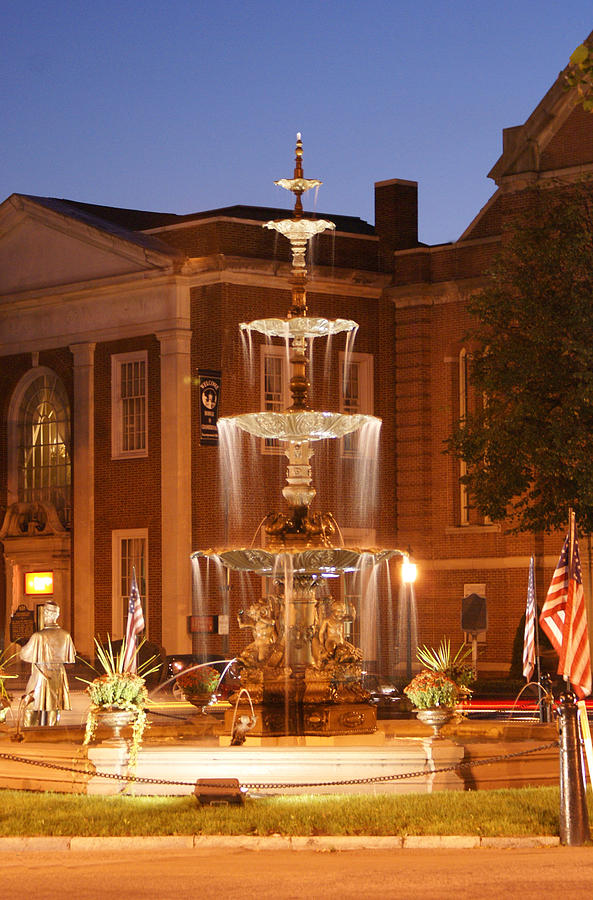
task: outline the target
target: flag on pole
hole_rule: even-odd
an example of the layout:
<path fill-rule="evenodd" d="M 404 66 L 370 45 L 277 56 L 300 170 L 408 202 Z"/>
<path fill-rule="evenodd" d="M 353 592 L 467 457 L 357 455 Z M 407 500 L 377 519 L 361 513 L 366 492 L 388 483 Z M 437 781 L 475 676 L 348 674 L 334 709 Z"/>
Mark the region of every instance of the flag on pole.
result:
<path fill-rule="evenodd" d="M 132 577 L 129 601 L 127 622 L 125 640 L 125 651 L 121 670 L 135 673 L 137 668 L 136 648 L 137 644 L 137 635 L 141 633 L 145 627 L 140 595 L 137 584 L 135 569 L 133 566 L 132 573 Z"/>
<path fill-rule="evenodd" d="M 532 556 L 530 561 L 526 607 L 524 635 L 523 660 L 523 674 L 528 683 L 531 679 L 535 665 L 535 640 L 536 614 L 535 591 L 534 562 L 534 557 Z"/>
<path fill-rule="evenodd" d="M 558 673 L 571 683 L 577 696 L 582 698 L 591 693 L 591 666 L 586 611 L 574 514 L 571 512 L 569 533 L 566 538 L 559 561 L 552 579 L 540 618 L 540 624 L 549 638 L 559 657 Z"/>

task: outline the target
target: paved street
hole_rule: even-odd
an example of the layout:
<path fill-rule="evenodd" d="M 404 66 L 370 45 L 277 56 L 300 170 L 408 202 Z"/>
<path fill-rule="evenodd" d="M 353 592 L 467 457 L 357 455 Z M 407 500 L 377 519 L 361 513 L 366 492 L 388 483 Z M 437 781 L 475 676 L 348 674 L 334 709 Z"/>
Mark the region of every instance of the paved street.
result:
<path fill-rule="evenodd" d="M 64 895 L 84 900 L 179 900 L 240 897 L 244 900 L 303 900 L 393 897 L 442 899 L 471 897 L 486 900 L 516 895 L 523 900 L 559 895 L 575 900 L 590 898 L 593 881 L 593 847 L 581 848 L 442 850 L 354 851 L 349 852 L 188 850 L 163 851 L 158 857 L 153 851 L 91 853 L 72 851 L 54 853 L 38 852 L 11 853 L 0 859 L 0 900 L 53 900 Z"/>

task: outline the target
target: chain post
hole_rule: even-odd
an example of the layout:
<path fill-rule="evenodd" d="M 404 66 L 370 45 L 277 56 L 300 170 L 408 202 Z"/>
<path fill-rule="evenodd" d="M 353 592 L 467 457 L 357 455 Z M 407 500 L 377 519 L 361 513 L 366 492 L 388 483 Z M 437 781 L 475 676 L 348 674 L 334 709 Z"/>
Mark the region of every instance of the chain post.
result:
<path fill-rule="evenodd" d="M 560 697 L 558 707 L 560 746 L 560 840 L 563 845 L 581 846 L 590 839 L 586 796 L 583 775 L 583 760 L 579 738 L 576 699 L 569 687 Z"/>

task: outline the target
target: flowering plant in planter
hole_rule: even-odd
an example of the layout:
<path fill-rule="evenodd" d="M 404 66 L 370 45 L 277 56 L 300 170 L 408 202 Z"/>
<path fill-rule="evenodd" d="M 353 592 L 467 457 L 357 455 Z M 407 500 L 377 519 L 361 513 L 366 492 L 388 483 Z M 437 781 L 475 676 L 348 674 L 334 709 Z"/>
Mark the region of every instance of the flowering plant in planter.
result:
<path fill-rule="evenodd" d="M 459 703 L 469 698 L 471 691 L 469 687 L 475 677 L 471 668 L 465 661 L 472 651 L 462 645 L 454 656 L 451 655 L 450 640 L 443 639 L 437 650 L 425 646 L 417 649 L 418 660 L 426 667 L 404 688 L 404 692 L 418 709 L 428 709 L 438 707 L 453 708 Z"/>
<path fill-rule="evenodd" d="M 219 685 L 221 675 L 214 667 L 208 666 L 201 666 L 182 672 L 177 678 L 176 682 L 187 700 L 191 702 L 209 699 L 216 691 Z"/>
<path fill-rule="evenodd" d="M 148 701 L 148 694 L 145 684 L 145 676 L 156 670 L 158 666 L 151 667 L 152 659 L 139 666 L 136 673 L 124 671 L 123 664 L 126 653 L 126 644 L 125 639 L 118 653 L 114 653 L 109 636 L 106 648 L 96 638 L 97 659 L 104 671 L 102 675 L 90 680 L 78 678 L 86 684 L 91 703 L 87 717 L 83 746 L 88 745 L 94 737 L 102 711 L 126 711 L 132 714 L 132 738 L 129 754 L 129 769 L 135 768 L 146 725 L 145 705 Z M 136 657 L 142 644 L 136 650 Z"/>
<path fill-rule="evenodd" d="M 404 688 L 404 692 L 417 709 L 426 709 L 438 707 L 454 708 L 461 698 L 460 687 L 447 676 L 441 673 L 423 670 Z"/>

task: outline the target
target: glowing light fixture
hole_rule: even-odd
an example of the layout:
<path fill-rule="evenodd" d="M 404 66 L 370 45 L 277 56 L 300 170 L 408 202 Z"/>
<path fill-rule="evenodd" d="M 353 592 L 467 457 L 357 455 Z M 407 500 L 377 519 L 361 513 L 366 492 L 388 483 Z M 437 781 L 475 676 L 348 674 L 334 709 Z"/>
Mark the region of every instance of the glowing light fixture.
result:
<path fill-rule="evenodd" d="M 42 595 L 53 594 L 54 587 L 53 582 L 53 571 L 46 572 L 31 572 L 25 573 L 25 595 Z"/>
<path fill-rule="evenodd" d="M 415 582 L 417 575 L 417 565 L 411 561 L 410 557 L 405 557 L 402 562 L 401 573 L 402 581 L 406 584 L 411 584 Z"/>

